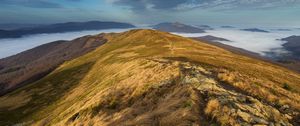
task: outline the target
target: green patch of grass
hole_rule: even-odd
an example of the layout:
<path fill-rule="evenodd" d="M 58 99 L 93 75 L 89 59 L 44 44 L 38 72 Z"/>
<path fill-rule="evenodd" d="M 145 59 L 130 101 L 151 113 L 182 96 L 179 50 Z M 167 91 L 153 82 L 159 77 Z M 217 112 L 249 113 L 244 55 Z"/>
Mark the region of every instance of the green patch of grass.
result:
<path fill-rule="evenodd" d="M 290 91 L 292 88 L 286 83 L 284 83 L 283 86 L 283 88 Z"/>
<path fill-rule="evenodd" d="M 193 104 L 191 100 L 188 100 L 184 102 L 183 105 L 184 108 L 191 108 Z"/>

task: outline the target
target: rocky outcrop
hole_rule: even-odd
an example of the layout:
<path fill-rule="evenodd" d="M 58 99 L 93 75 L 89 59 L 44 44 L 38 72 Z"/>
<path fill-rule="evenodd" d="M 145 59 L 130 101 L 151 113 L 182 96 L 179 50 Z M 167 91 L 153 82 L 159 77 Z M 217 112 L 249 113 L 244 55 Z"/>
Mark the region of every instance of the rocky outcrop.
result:
<path fill-rule="evenodd" d="M 242 125 L 246 126 L 257 125 L 280 126 L 291 126 L 292 113 L 284 114 L 272 106 L 257 99 L 251 96 L 247 95 L 224 83 L 219 81 L 214 77 L 213 73 L 207 70 L 200 66 L 193 65 L 186 63 L 181 66 L 182 76 L 181 75 L 182 81 L 181 83 L 190 84 L 200 93 L 207 103 L 205 110 L 206 114 L 219 123 L 223 125 Z M 287 110 L 289 109 L 289 105 L 285 105 L 282 109 Z M 294 117 L 299 114 L 298 112 Z"/>

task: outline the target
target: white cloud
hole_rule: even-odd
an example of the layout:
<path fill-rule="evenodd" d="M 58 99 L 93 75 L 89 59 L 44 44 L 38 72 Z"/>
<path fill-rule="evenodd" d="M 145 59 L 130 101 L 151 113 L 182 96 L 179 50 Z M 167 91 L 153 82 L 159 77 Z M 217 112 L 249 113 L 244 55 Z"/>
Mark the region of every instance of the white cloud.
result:
<path fill-rule="evenodd" d="M 0 40 L 0 58 L 2 58 L 10 56 L 21 52 L 35 47 L 43 44 L 59 40 L 71 40 L 82 36 L 89 35 L 97 34 L 101 33 L 120 32 L 126 31 L 129 29 L 109 29 L 107 30 L 101 30 L 87 31 L 71 32 L 63 33 L 43 34 L 39 34 L 27 36 L 25 36 L 21 38 L 1 39 Z"/>
<path fill-rule="evenodd" d="M 216 30 L 211 30 L 206 33 L 198 33 L 194 34 L 194 33 L 190 34 L 178 33 L 174 33 L 176 34 L 187 37 L 199 37 L 207 35 L 212 35 L 214 36 L 224 38 L 232 41 L 234 42 L 230 42 L 220 41 L 221 42 L 232 46 L 241 48 L 264 55 L 266 51 L 267 52 L 273 49 L 283 49 L 282 44 L 286 43 L 277 39 L 288 37 L 292 35 L 300 35 L 300 30 L 288 31 L 271 31 L 270 33 L 250 32 L 246 31 L 242 31 L 238 29 L 214 29 Z"/>
<path fill-rule="evenodd" d="M 226 29 L 216 28 L 218 29 L 206 31 L 208 33 L 174 33 L 182 36 L 189 37 L 198 37 L 207 35 L 211 35 L 227 39 L 234 42 L 222 42 L 222 43 L 241 48 L 251 51 L 259 53 L 263 55 L 265 52 L 270 51 L 275 48 L 282 48 L 283 41 L 276 40 L 283 38 L 293 35 L 300 35 L 300 30 L 286 31 L 278 31 L 269 29 L 270 33 L 266 33 L 252 32 L 242 31 L 238 29 Z M 85 35 L 89 35 L 98 34 L 103 32 L 107 33 L 114 32 L 121 32 L 129 30 L 127 29 L 113 29 L 109 30 L 102 30 L 90 31 L 72 32 L 64 33 L 44 34 L 40 34 L 22 37 L 23 38 L 5 39 L 0 39 L 0 58 L 2 58 L 13 55 L 40 45 L 58 40 L 71 40 Z"/>

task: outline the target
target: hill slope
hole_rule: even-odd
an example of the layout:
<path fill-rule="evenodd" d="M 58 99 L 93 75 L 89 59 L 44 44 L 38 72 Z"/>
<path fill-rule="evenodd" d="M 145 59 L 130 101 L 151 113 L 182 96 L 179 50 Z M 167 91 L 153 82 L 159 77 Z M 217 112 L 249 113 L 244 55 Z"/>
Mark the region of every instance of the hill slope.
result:
<path fill-rule="evenodd" d="M 300 36 L 292 36 L 285 38 L 284 38 L 280 40 L 285 41 L 287 42 L 283 44 L 283 47 L 290 52 L 290 54 L 281 56 L 278 61 L 284 64 L 288 67 L 290 67 L 290 68 L 298 71 L 299 73 L 300 71 Z"/>
<path fill-rule="evenodd" d="M 0 97 L 0 124 L 7 125 L 17 124 L 32 125 L 157 125 L 207 125 L 211 124 L 236 125 L 252 125 L 257 124 L 272 125 L 299 125 L 300 97 L 300 75 L 278 66 L 265 62 L 232 53 L 221 48 L 167 33 L 151 30 L 133 30 L 108 37 L 107 42 L 95 50 L 74 60 L 66 62 L 46 77 L 36 82 L 21 88 L 4 96 Z"/>
<path fill-rule="evenodd" d="M 104 34 L 102 34 L 93 37 L 89 36 L 82 37 L 71 41 L 59 41 L 48 43 L 23 52 L 0 60 L 0 96 L 10 91 L 27 84 L 35 81 L 43 77 L 59 66 L 61 64 L 66 61 L 74 59 L 87 53 L 104 44 L 106 41 Z"/>
<path fill-rule="evenodd" d="M 291 51 L 295 57 L 298 57 L 296 58 L 300 59 L 300 36 L 292 36 L 285 38 L 284 38 L 280 40 L 287 41 L 287 43 L 283 44 L 283 47 L 289 51 Z"/>

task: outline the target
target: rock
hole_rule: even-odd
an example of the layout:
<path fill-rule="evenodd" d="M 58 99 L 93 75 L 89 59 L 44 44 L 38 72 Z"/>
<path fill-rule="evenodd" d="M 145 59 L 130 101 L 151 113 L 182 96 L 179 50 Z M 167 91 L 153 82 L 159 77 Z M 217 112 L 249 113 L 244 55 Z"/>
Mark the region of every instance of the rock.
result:
<path fill-rule="evenodd" d="M 284 105 L 279 109 L 282 111 L 287 111 L 290 107 L 288 105 Z"/>
<path fill-rule="evenodd" d="M 281 120 L 280 122 L 279 122 L 281 126 L 292 126 L 290 124 L 286 124 L 285 122 Z"/>
<path fill-rule="evenodd" d="M 289 120 L 293 119 L 292 118 L 290 115 L 286 114 L 285 113 L 285 117 Z"/>
<path fill-rule="evenodd" d="M 242 119 L 248 123 L 251 123 L 251 115 L 247 113 L 243 112 L 240 110 L 238 110 L 237 115 L 242 118 Z"/>
<path fill-rule="evenodd" d="M 272 122 L 268 125 L 271 126 L 275 126 L 273 122 Z"/>
<path fill-rule="evenodd" d="M 256 117 L 252 117 L 253 122 L 260 124 L 264 124 L 265 125 L 269 124 L 268 121 L 264 120 L 264 119 Z"/>

